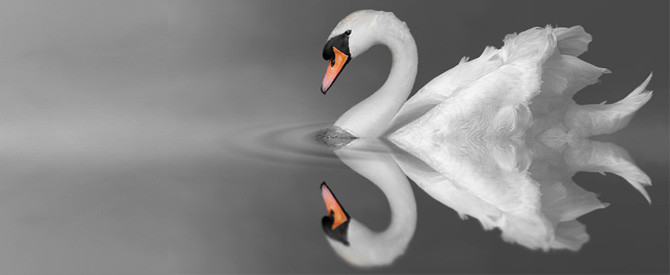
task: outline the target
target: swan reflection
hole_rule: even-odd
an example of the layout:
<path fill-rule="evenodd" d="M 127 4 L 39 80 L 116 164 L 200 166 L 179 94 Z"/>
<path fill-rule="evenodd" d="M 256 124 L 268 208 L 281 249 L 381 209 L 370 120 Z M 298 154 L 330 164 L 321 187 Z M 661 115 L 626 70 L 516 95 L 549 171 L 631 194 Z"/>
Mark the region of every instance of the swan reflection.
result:
<path fill-rule="evenodd" d="M 416 203 L 407 176 L 433 198 L 457 212 L 463 220 L 469 217 L 476 218 L 486 230 L 500 229 L 503 240 L 536 250 L 564 249 L 578 251 L 589 239 L 586 227 L 578 218 L 597 209 L 605 208 L 609 204 L 599 200 L 596 194 L 580 187 L 572 180 L 572 176 L 579 171 L 617 174 L 625 179 L 648 199 L 648 195 L 642 186 L 650 184 L 650 178 L 633 163 L 626 150 L 614 144 L 583 139 L 573 139 L 558 146 L 555 142 L 548 145 L 538 138 L 516 143 L 502 140 L 465 144 L 447 142 L 437 143 L 431 147 L 415 147 L 403 152 L 394 146 L 375 139 L 356 139 L 347 146 L 334 151 L 343 163 L 379 187 L 389 201 L 391 212 L 391 222 L 388 228 L 382 232 L 374 232 L 348 214 L 341 205 L 346 225 L 338 228 L 331 227 L 338 213 L 327 197 L 332 191 L 324 184 L 322 188 L 329 215 L 324 218 L 324 229 L 329 243 L 339 256 L 355 266 L 379 266 L 391 264 L 395 259 L 403 254 L 415 231 L 417 215 Z"/>
<path fill-rule="evenodd" d="M 329 243 L 338 254 L 349 263 L 358 266 L 378 266 L 391 264 L 398 256 L 403 254 L 414 234 L 417 218 L 417 210 L 415 198 L 409 182 L 393 158 L 385 144 L 373 139 L 357 139 L 345 147 L 334 151 L 344 164 L 376 185 L 384 194 L 389 201 L 391 214 L 391 221 L 387 229 L 381 232 L 374 232 L 360 222 L 350 216 L 339 203 L 326 185 L 322 183 L 322 193 L 329 215 L 323 218 L 322 223 Z"/>

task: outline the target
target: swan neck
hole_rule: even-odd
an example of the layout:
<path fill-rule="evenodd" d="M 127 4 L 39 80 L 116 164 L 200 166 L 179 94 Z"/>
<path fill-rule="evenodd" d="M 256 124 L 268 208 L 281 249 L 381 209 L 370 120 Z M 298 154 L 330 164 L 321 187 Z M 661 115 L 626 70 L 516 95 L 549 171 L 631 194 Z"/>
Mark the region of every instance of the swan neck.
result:
<path fill-rule="evenodd" d="M 411 92 L 416 76 L 418 65 L 418 55 L 415 42 L 405 23 L 398 20 L 395 24 L 380 24 L 376 39 L 372 43 L 387 46 L 390 50 L 392 58 L 392 66 L 388 77 L 379 90 L 347 111 L 336 121 L 335 125 L 344 129 L 358 137 L 379 137 L 385 132 L 392 119 L 402 106 Z"/>
<path fill-rule="evenodd" d="M 418 64 L 418 55 L 416 45 L 411 35 L 407 30 L 407 34 L 400 37 L 389 37 L 381 43 L 385 45 L 389 48 L 392 58 L 392 66 L 388 78 L 382 86 L 376 93 L 381 94 L 385 94 L 389 97 L 397 98 L 398 108 L 404 104 L 412 89 L 417 72 Z"/>

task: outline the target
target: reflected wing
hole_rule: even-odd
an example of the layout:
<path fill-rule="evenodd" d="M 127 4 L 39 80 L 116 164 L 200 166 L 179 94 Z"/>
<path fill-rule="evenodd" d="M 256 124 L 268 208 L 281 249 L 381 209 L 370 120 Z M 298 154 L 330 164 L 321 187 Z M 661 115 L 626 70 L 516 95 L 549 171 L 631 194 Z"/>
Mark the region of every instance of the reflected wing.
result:
<path fill-rule="evenodd" d="M 604 173 L 607 172 L 613 173 L 623 178 L 644 196 L 647 201 L 651 204 L 651 200 L 644 186 L 651 186 L 651 178 L 634 164 L 632 159 L 625 149 L 612 143 L 594 141 L 583 139 L 570 143 L 564 154 L 565 161 L 572 176 L 579 171 Z"/>

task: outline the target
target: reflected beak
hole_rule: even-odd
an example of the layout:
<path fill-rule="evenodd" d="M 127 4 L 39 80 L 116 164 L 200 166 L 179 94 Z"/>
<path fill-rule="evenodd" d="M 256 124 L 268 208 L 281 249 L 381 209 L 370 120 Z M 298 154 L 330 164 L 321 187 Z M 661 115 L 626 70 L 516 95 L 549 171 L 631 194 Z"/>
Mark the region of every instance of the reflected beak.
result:
<path fill-rule="evenodd" d="M 334 55 L 334 58 L 330 59 L 328 67 L 322 83 L 321 91 L 324 95 L 334 82 L 350 59 L 348 55 L 342 52 L 335 47 L 332 47 Z"/>
<path fill-rule="evenodd" d="M 331 228 L 333 230 L 349 220 L 348 215 L 344 210 L 340 204 L 324 181 L 321 186 L 323 199 L 326 205 L 329 217 L 333 222 Z"/>

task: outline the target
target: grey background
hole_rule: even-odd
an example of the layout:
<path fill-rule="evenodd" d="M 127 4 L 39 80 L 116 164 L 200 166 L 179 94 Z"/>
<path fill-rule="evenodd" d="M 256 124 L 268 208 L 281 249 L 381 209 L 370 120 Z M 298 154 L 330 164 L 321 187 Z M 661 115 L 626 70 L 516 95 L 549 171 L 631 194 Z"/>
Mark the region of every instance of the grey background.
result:
<path fill-rule="evenodd" d="M 668 1 L 213 1 L 1 1 L 0 6 L 0 142 L 1 158 L 0 214 L 0 274 L 276 273 L 668 273 Z M 389 211 L 384 197 L 374 186 L 340 165 L 291 165 L 289 160 L 270 162 L 239 152 L 239 135 L 252 127 L 329 122 L 384 83 L 391 62 L 388 51 L 378 46 L 352 62 L 326 97 L 317 92 L 327 64 L 320 55 L 327 36 L 338 21 L 352 11 L 365 8 L 391 11 L 408 24 L 418 45 L 420 61 L 415 90 L 458 62 L 462 56 L 477 57 L 486 45 L 501 46 L 504 35 L 537 26 L 583 26 L 595 39 L 581 59 L 614 72 L 575 96 L 579 103 L 613 102 L 626 96 L 653 70 L 654 76 L 648 88 L 655 91 L 653 98 L 623 131 L 596 139 L 610 141 L 628 149 L 638 165 L 652 178 L 651 207 L 621 177 L 578 173 L 575 181 L 613 205 L 582 218 L 593 238 L 580 253 L 538 253 L 500 241 L 499 232 L 484 232 L 476 221 L 461 221 L 455 213 L 416 189 L 420 223 L 407 253 L 388 269 L 357 270 L 340 261 L 325 241 L 318 221 L 324 213 L 317 186 L 326 179 L 358 219 L 381 231 L 388 223 Z"/>

